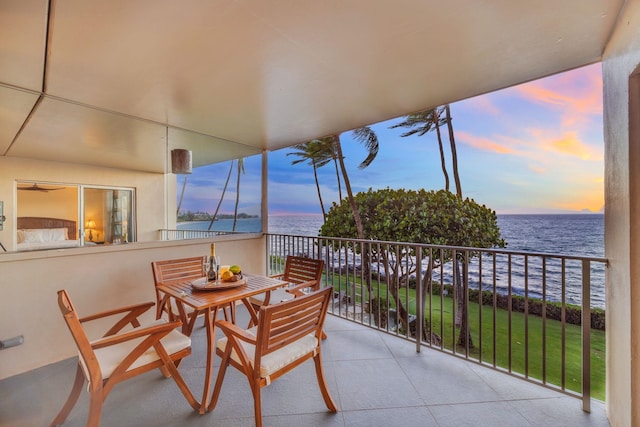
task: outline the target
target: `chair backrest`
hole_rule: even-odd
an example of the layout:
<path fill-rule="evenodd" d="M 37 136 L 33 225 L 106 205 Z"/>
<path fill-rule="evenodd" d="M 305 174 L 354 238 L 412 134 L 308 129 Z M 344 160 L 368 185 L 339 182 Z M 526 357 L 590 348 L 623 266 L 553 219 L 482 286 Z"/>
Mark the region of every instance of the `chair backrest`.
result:
<path fill-rule="evenodd" d="M 286 258 L 285 269 L 283 279 L 291 283 L 298 284 L 314 280 L 320 283 L 322 276 L 324 265 L 324 260 L 294 256 L 289 256 Z"/>
<path fill-rule="evenodd" d="M 205 256 L 194 257 L 158 261 L 154 261 L 151 263 L 155 285 L 157 286 L 161 283 L 166 283 L 180 281 L 194 280 L 203 277 L 205 274 L 203 266 Z"/>
<path fill-rule="evenodd" d="M 62 314 L 75 342 L 89 377 L 88 379 L 91 384 L 99 384 L 102 380 L 101 370 L 98 364 L 96 355 L 93 350 L 89 339 L 86 334 L 75 309 L 66 291 L 61 289 L 58 293 L 58 304 Z"/>
<path fill-rule="evenodd" d="M 332 287 L 327 287 L 321 290 L 277 304 L 263 306 L 260 310 L 257 332 L 256 357 L 255 366 L 260 367 L 260 358 L 304 337 L 310 334 L 314 334 L 319 344 L 322 333 L 323 326 L 333 289 Z"/>

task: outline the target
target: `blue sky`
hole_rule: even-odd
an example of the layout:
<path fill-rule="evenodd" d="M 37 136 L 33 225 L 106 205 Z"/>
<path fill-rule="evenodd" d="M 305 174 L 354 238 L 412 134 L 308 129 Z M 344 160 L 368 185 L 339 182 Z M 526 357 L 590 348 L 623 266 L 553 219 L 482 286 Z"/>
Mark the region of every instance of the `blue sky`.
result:
<path fill-rule="evenodd" d="M 600 212 L 604 205 L 604 159 L 601 63 L 451 104 L 463 195 L 502 213 L 531 213 Z M 358 169 L 358 165 L 367 156 L 364 146 L 354 141 L 351 132 L 342 133 L 341 138 L 346 165 L 354 192 L 365 191 L 372 188 L 442 189 L 444 185 L 435 133 L 405 138 L 400 137 L 403 129 L 388 129 L 392 125 L 401 121 L 403 117 L 372 125 L 380 141 L 380 150 L 374 162 L 366 169 Z M 321 214 L 311 166 L 304 164 L 290 165 L 297 157 L 287 155 L 292 149 L 284 149 L 269 153 L 269 215 L 288 214 Z M 196 169 L 189 177 L 182 210 L 214 212 L 230 165 L 226 163 Z M 240 212 L 259 213 L 260 185 L 260 155 L 245 159 L 245 173 L 241 179 Z M 328 165 L 318 170 L 322 195 L 326 209 L 339 197 L 333 165 Z M 222 212 L 234 211 L 236 173 L 234 169 Z M 449 155 L 447 162 L 453 192 L 453 177 Z"/>

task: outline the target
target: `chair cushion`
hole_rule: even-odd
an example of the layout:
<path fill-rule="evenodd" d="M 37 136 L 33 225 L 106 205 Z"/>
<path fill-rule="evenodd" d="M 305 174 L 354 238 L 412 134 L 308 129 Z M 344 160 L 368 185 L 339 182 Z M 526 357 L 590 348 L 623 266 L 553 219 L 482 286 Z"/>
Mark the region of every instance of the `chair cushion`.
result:
<path fill-rule="evenodd" d="M 260 376 L 267 379 L 270 375 L 300 358 L 314 351 L 318 345 L 318 340 L 313 332 L 299 339 L 276 351 L 261 357 Z M 250 361 L 252 368 L 255 360 L 255 346 L 249 343 L 243 341 L 239 341 L 243 347 Z M 224 352 L 228 341 L 227 336 L 218 340 L 216 344 L 217 348 Z M 241 363 L 240 359 L 234 349 L 231 354 L 231 358 L 238 363 Z M 254 337 L 257 331 L 257 326 L 246 331 Z"/>
<path fill-rule="evenodd" d="M 139 343 L 143 341 L 146 337 L 142 337 L 115 345 L 94 350 L 97 359 L 100 367 L 103 379 L 109 378 L 121 362 Z M 160 341 L 169 355 L 190 347 L 191 343 L 191 339 L 177 330 L 173 330 Z M 155 361 L 160 358 L 155 350 L 152 346 L 136 360 L 128 369 L 128 371 Z M 164 319 L 159 319 L 140 326 L 147 327 L 168 322 Z M 81 356 L 80 359 L 87 379 L 89 379 L 88 371 Z"/>
<path fill-rule="evenodd" d="M 293 294 L 286 291 L 286 288 L 282 287 L 283 288 L 278 288 L 271 291 L 271 296 L 269 300 L 269 304 L 273 304 L 281 302 L 286 300 L 290 300 L 294 298 Z M 249 298 L 249 302 L 254 305 L 260 306 L 264 305 L 264 301 L 266 297 L 266 293 L 262 293 Z"/>

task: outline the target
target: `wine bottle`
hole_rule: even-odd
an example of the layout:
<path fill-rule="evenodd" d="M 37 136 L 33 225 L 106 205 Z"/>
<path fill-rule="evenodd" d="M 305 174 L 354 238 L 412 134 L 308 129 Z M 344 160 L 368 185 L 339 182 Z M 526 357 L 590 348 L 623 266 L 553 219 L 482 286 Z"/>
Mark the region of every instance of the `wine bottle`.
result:
<path fill-rule="evenodd" d="M 213 242 L 211 245 L 211 255 L 209 260 L 210 266 L 208 273 L 208 281 L 215 281 L 217 277 L 216 267 L 215 262 L 215 245 Z"/>

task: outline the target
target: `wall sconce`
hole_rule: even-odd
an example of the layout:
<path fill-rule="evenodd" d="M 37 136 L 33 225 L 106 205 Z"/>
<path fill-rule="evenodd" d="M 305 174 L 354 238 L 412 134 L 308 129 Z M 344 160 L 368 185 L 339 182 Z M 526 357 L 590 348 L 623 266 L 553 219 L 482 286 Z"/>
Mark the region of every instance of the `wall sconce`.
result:
<path fill-rule="evenodd" d="M 6 221 L 6 217 L 3 214 L 3 201 L 0 201 L 0 230 L 3 230 L 3 222 Z"/>
<path fill-rule="evenodd" d="M 6 221 L 6 217 L 3 214 L 3 201 L 0 201 L 0 230 L 3 230 L 3 222 Z M 0 249 L 1 247 L 4 252 L 8 252 L 7 251 L 3 244 L 0 241 Z"/>
<path fill-rule="evenodd" d="M 190 150 L 182 149 L 173 149 L 171 152 L 172 173 L 177 174 L 192 174 L 192 153 Z"/>
<path fill-rule="evenodd" d="M 93 237 L 92 230 L 95 229 L 96 225 L 94 220 L 93 219 L 89 219 L 86 224 L 85 227 L 85 229 L 89 230 L 89 241 L 93 242 Z"/>

